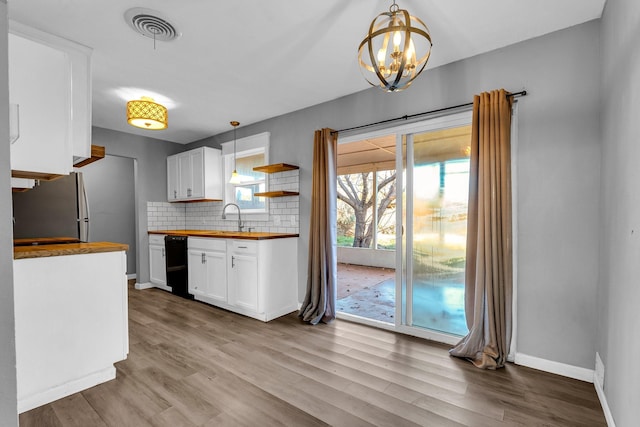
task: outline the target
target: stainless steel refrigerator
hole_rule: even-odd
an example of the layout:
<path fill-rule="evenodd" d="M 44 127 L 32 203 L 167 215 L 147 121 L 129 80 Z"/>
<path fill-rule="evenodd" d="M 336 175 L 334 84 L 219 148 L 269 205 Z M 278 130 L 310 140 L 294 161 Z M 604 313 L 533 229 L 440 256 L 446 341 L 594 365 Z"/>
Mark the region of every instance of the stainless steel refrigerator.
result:
<path fill-rule="evenodd" d="M 14 238 L 72 237 L 84 242 L 89 241 L 89 228 L 90 218 L 88 201 L 82 173 L 76 172 L 52 181 L 42 181 L 39 185 L 28 191 L 13 193 Z"/>

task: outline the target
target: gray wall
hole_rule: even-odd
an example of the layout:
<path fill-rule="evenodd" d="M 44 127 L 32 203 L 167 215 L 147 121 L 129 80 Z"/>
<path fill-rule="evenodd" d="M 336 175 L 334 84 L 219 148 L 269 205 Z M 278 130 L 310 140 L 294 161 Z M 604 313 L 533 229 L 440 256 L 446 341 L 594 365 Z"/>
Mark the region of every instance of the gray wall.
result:
<path fill-rule="evenodd" d="M 13 262 L 12 207 L 9 160 L 10 156 L 8 116 L 9 96 L 8 92 L 7 7 L 5 0 L 0 0 L 0 142 L 0 198 L 0 425 L 10 427 L 18 425 L 17 406 L 15 343 L 14 299 L 13 288 Z"/>
<path fill-rule="evenodd" d="M 182 145 L 151 138 L 95 127 L 92 131 L 92 144 L 105 146 L 106 152 L 110 155 L 123 157 L 137 160 L 135 170 L 136 191 L 135 198 L 136 231 L 137 261 L 136 271 L 138 283 L 145 283 L 149 281 L 148 237 L 147 232 L 147 201 L 167 201 L 166 187 L 167 183 L 166 168 L 166 157 L 180 152 L 186 148 Z"/>
<path fill-rule="evenodd" d="M 112 241 L 130 245 L 127 254 L 127 274 L 136 274 L 136 255 L 137 251 L 135 227 L 136 222 L 135 209 L 135 188 L 134 159 L 109 155 L 80 169 L 83 174 L 88 197 L 91 218 L 90 225 L 90 241 Z"/>
<path fill-rule="evenodd" d="M 424 72 L 407 91 L 394 94 L 385 93 L 374 88 L 329 102 L 238 129 L 238 138 L 266 131 L 271 132 L 270 161 L 291 163 L 300 165 L 299 301 L 305 296 L 310 209 L 313 131 L 325 127 L 338 129 L 469 102 L 475 93 L 502 87 L 515 92 L 525 88 L 531 93 L 519 102 L 519 117 L 517 165 L 518 223 L 518 352 L 537 357 L 586 368 L 593 369 L 595 349 L 595 303 L 598 272 L 599 139 L 599 20 Z M 231 132 L 189 144 L 188 149 L 203 145 L 215 146 L 232 139 Z M 230 119 L 242 119 L 241 112 L 230 112 Z"/>
<path fill-rule="evenodd" d="M 638 134 L 638 124 L 640 117 L 640 2 L 624 0 L 608 0 L 602 20 L 602 159 L 602 203 L 600 279 L 598 298 L 598 322 L 597 349 L 605 365 L 604 388 L 608 403 L 617 426 L 637 426 L 640 419 L 640 367 L 635 359 L 640 352 L 640 285 L 640 140 Z"/>

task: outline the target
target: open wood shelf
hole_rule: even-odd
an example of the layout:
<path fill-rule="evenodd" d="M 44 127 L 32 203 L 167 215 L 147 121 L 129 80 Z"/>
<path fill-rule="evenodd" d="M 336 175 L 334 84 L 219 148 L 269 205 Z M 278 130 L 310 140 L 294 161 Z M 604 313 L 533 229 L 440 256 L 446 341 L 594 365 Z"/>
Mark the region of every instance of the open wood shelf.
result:
<path fill-rule="evenodd" d="M 252 170 L 270 174 L 274 173 L 300 169 L 298 166 L 282 163 L 277 163 L 279 164 L 274 164 L 262 166 L 254 167 Z"/>
<path fill-rule="evenodd" d="M 280 197 L 295 196 L 299 195 L 299 192 L 287 191 L 270 191 L 268 192 L 254 193 L 254 196 L 271 198 Z"/>

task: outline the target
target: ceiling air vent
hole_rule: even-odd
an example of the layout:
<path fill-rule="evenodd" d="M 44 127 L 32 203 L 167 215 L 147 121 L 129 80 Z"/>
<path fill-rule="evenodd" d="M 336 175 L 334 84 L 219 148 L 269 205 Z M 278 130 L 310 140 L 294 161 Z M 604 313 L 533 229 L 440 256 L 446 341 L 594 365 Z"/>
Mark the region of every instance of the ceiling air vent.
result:
<path fill-rule="evenodd" d="M 126 11 L 124 17 L 129 26 L 138 33 L 146 37 L 159 41 L 171 41 L 182 36 L 171 23 L 167 19 L 163 18 L 159 12 L 150 9 L 142 8 L 133 8 Z"/>

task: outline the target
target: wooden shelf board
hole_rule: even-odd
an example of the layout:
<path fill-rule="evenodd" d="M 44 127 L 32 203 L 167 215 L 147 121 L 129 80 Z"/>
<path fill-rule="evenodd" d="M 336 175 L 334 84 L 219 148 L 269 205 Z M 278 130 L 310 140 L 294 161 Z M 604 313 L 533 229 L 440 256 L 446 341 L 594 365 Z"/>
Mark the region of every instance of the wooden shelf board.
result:
<path fill-rule="evenodd" d="M 271 198 L 278 197 L 295 196 L 299 195 L 299 192 L 285 191 L 270 191 L 268 192 L 254 193 L 254 196 Z"/>
<path fill-rule="evenodd" d="M 49 181 L 57 179 L 62 177 L 66 175 L 35 172 L 16 170 L 12 170 L 11 176 L 15 178 L 34 179 L 45 181 Z"/>
<path fill-rule="evenodd" d="M 298 166 L 283 163 L 275 164 L 255 167 L 254 166 L 253 170 L 270 174 L 271 173 L 281 172 L 300 169 Z"/>
<path fill-rule="evenodd" d="M 91 145 L 91 157 L 74 164 L 74 167 L 79 168 L 87 165 L 101 159 L 105 158 L 105 146 Z"/>

